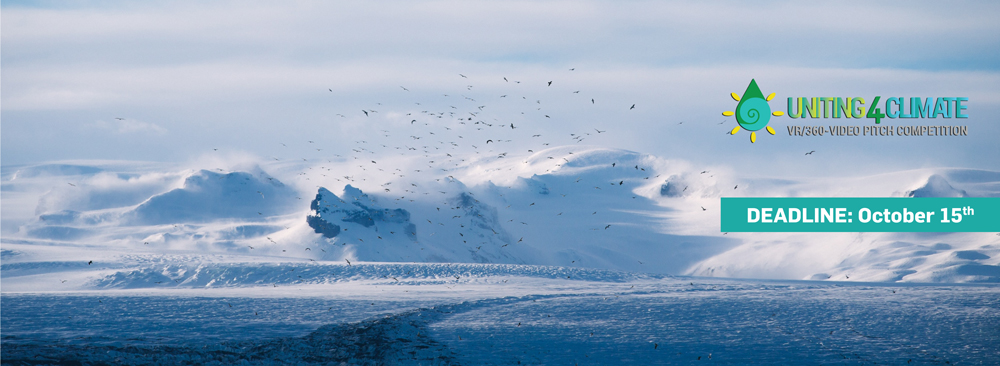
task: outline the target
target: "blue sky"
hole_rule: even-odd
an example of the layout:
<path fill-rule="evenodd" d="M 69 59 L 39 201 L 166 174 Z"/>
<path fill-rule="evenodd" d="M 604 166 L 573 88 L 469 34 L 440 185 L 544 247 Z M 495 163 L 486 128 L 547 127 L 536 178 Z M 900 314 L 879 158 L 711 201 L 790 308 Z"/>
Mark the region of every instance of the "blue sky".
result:
<path fill-rule="evenodd" d="M 996 143 L 1000 85 L 1000 5 L 989 2 L 822 2 L 508 2 L 432 1 L 380 2 L 194 2 L 143 3 L 111 2 L 2 2 L 0 163 L 7 165 L 71 159 L 190 160 L 217 150 L 267 157 L 311 154 L 306 140 L 325 145 L 324 154 L 347 153 L 354 141 L 380 139 L 377 129 L 402 132 L 382 141 L 391 145 L 405 142 L 406 113 L 486 106 L 483 113 L 498 122 L 513 122 L 544 135 L 553 145 L 574 143 L 568 135 L 596 128 L 609 131 L 586 142 L 774 175 L 862 173 L 935 166 L 997 169 L 1000 156 Z M 751 145 L 745 135 L 724 135 L 736 122 L 720 113 L 735 108 L 730 92 L 742 93 L 752 77 L 766 93 L 778 93 L 771 109 L 784 110 L 783 101 L 790 96 L 914 96 L 968 96 L 968 120 L 920 120 L 907 123 L 969 125 L 969 136 L 957 138 L 790 137 L 782 134 L 783 125 L 804 123 L 786 118 L 772 120 L 779 136 L 763 136 Z M 537 100 L 544 111 L 498 98 L 501 94 Z M 869 120 L 811 120 L 820 125 L 865 125 Z M 513 141 L 521 149 L 532 149 L 536 141 Z M 360 110 L 379 110 L 378 116 L 365 118 Z M 462 106 L 458 95 L 477 100 Z"/>

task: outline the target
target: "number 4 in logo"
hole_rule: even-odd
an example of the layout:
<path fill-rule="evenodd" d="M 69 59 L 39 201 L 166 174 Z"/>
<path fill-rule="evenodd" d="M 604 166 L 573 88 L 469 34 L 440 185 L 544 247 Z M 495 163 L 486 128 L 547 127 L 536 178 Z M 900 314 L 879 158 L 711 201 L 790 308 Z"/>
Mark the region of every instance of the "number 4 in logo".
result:
<path fill-rule="evenodd" d="M 872 104 L 873 108 L 869 109 L 869 110 L 866 116 L 868 118 L 874 118 L 876 124 L 879 124 L 881 119 L 885 117 L 885 115 L 880 108 L 877 108 L 880 98 L 880 96 L 876 96 L 874 99 Z"/>

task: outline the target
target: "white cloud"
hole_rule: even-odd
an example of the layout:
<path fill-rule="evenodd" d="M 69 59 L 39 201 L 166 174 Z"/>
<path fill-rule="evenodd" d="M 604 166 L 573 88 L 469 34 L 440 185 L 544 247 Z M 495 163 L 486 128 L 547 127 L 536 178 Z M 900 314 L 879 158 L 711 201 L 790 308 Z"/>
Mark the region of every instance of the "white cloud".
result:
<path fill-rule="evenodd" d="M 122 119 L 116 118 L 110 121 L 102 120 L 97 121 L 92 125 L 97 128 L 107 130 L 119 134 L 133 134 L 137 133 L 154 134 L 166 134 L 167 130 L 160 126 L 154 123 L 124 118 Z"/>

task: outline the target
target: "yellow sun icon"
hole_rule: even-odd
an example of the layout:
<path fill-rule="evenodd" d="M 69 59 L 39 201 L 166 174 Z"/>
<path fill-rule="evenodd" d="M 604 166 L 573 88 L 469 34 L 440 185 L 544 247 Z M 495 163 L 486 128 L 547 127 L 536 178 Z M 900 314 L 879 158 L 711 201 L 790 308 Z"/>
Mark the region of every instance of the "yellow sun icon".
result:
<path fill-rule="evenodd" d="M 742 97 L 736 93 L 731 93 L 732 98 L 739 103 L 738 104 L 735 112 L 731 111 L 722 112 L 724 116 L 735 116 L 739 125 L 731 130 L 730 134 L 734 135 L 741 129 L 745 129 L 751 132 L 750 140 L 753 144 L 756 140 L 756 135 L 755 131 L 766 128 L 767 132 L 773 135 L 777 134 L 773 128 L 767 125 L 771 115 L 776 116 L 781 116 L 785 113 L 781 111 L 771 112 L 768 102 L 775 97 L 776 93 L 772 93 L 765 98 L 753 78 Z"/>

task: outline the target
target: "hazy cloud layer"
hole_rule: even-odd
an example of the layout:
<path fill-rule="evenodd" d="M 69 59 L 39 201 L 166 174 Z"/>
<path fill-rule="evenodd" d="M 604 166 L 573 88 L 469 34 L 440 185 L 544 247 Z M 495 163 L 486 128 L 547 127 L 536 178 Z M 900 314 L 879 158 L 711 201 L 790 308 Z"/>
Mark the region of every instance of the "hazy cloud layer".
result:
<path fill-rule="evenodd" d="M 256 3 L 236 2 L 145 4 L 109 1 L 76 3 L 4 2 L 2 17 L 2 72 L 3 164 L 74 158 L 119 158 L 179 161 L 216 149 L 245 151 L 262 156 L 315 156 L 309 147 L 297 148 L 309 139 L 326 145 L 322 154 L 345 153 L 354 140 L 378 138 L 377 130 L 405 128 L 407 113 L 484 105 L 493 118 L 525 125 L 547 136 L 566 135 L 562 143 L 572 143 L 567 134 L 597 128 L 610 132 L 587 142 L 710 163 L 730 163 L 754 170 L 776 169 L 809 172 L 864 169 L 859 162 L 871 162 L 869 171 L 938 165 L 984 167 L 1000 159 L 994 140 L 1000 129 L 990 118 L 1000 111 L 1000 22 L 1000 5 L 982 2 L 832 3 L 766 2 L 687 3 L 683 2 L 335 2 Z M 765 137 L 752 146 L 744 137 L 723 134 L 735 124 L 719 114 L 736 106 L 727 94 L 742 92 L 752 77 L 768 92 L 778 93 L 777 104 L 789 96 L 969 96 L 969 120 L 924 120 L 917 124 L 968 124 L 970 136 L 961 138 L 882 139 Z M 539 100 L 549 119 L 499 95 Z M 130 133 L 106 134 L 108 128 L 120 132 L 143 130 L 149 132 L 139 141 Z M 816 120 L 816 124 L 856 124 L 860 121 Z M 809 150 L 821 151 L 806 161 L 799 156 Z M 362 116 L 361 109 L 379 111 L 375 118 Z M 139 123 L 115 125 L 114 116 Z M 407 133 L 401 139 L 385 138 L 387 144 L 402 144 Z M 455 105 L 466 97 L 477 100 L 464 106 Z M 95 128 L 93 121 L 106 121 L 105 129 Z M 795 122 L 784 118 L 775 127 Z"/>

